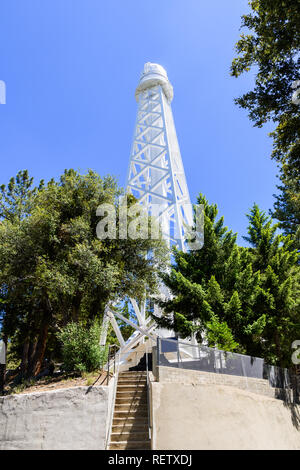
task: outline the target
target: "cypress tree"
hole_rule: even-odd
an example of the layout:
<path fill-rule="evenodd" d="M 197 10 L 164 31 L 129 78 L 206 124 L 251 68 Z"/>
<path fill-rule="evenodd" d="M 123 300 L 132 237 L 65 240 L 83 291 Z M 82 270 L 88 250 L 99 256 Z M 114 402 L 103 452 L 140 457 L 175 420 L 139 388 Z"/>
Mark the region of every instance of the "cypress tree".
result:
<path fill-rule="evenodd" d="M 270 218 L 255 204 L 247 216 L 249 220 L 248 235 L 245 239 L 250 245 L 249 250 L 251 254 L 253 267 L 260 274 L 260 295 L 254 309 L 256 313 L 263 312 L 264 318 L 264 324 L 261 333 L 261 353 L 269 362 L 278 364 L 282 366 L 291 366 L 291 345 L 294 340 L 300 337 L 300 299 L 299 295 L 300 285 L 300 269 L 298 263 L 298 255 L 297 250 L 293 248 L 293 236 L 277 233 L 278 224 L 273 224 Z"/>
<path fill-rule="evenodd" d="M 204 205 L 204 246 L 199 250 L 185 253 L 174 249 L 174 263 L 170 272 L 161 276 L 173 295 L 171 299 L 161 302 L 165 315 L 155 320 L 162 326 L 175 330 L 183 339 L 195 332 L 199 342 L 205 341 L 208 345 L 231 351 L 236 351 L 254 356 L 263 357 L 270 363 L 286 366 L 291 365 L 291 342 L 300 337 L 299 290 L 299 271 L 297 251 L 292 249 L 293 241 L 291 237 L 276 233 L 277 225 L 255 204 L 248 215 L 249 221 L 248 236 L 244 237 L 251 247 L 239 247 L 236 242 L 236 236 L 224 226 L 223 217 L 217 219 L 218 212 L 216 204 L 211 205 L 201 193 L 197 202 Z"/>

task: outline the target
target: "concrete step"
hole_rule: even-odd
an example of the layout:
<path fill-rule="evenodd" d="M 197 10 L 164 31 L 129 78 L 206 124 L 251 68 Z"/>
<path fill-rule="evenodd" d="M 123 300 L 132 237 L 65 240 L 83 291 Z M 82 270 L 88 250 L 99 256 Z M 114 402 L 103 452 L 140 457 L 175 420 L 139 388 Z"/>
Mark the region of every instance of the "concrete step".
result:
<path fill-rule="evenodd" d="M 133 377 L 122 377 L 118 379 L 118 384 L 133 384 L 146 385 L 147 383 L 147 382 L 146 378 L 137 378 L 137 379 Z"/>
<path fill-rule="evenodd" d="M 116 395 L 116 397 L 120 398 L 125 397 L 138 397 L 147 396 L 147 389 L 141 388 L 137 389 L 125 390 L 117 390 Z"/>
<path fill-rule="evenodd" d="M 141 417 L 134 415 L 128 415 L 128 413 L 120 416 L 114 416 L 112 425 L 120 425 L 124 426 L 125 425 L 134 426 L 134 425 L 138 426 L 143 425 L 147 425 L 148 423 L 148 416 L 146 417 L 143 416 Z"/>
<path fill-rule="evenodd" d="M 133 404 L 147 404 L 147 394 L 136 397 L 137 396 L 130 396 L 118 397 L 117 395 L 115 402 L 117 404 L 124 404 L 128 403 Z"/>
<path fill-rule="evenodd" d="M 116 403 L 115 406 L 115 411 L 120 411 L 124 410 L 125 411 L 144 411 L 148 409 L 147 404 L 148 403 L 138 403 L 135 402 L 131 403 Z"/>
<path fill-rule="evenodd" d="M 118 381 L 118 385 L 117 388 L 121 387 L 121 386 L 125 387 L 123 386 L 143 387 L 145 389 L 147 389 L 147 383 L 145 382 L 139 382 L 127 380 L 122 380 L 124 381 Z"/>
<path fill-rule="evenodd" d="M 145 395 L 134 396 L 130 395 L 128 396 L 124 394 L 123 396 L 117 396 L 116 399 L 115 404 L 132 403 L 136 403 L 147 404 L 147 397 L 146 393 Z"/>
<path fill-rule="evenodd" d="M 128 449 L 135 450 L 141 449 L 142 450 L 147 450 L 151 449 L 151 445 L 150 441 L 131 441 L 129 442 L 125 441 L 121 441 L 119 442 L 113 443 L 109 445 L 109 450 L 124 450 Z"/>
<path fill-rule="evenodd" d="M 132 382 L 137 383 L 147 383 L 147 377 L 140 377 L 126 376 L 120 377 L 119 375 L 118 379 L 118 383 L 121 382 L 128 381 L 132 383 Z"/>
<path fill-rule="evenodd" d="M 142 385 L 134 384 L 128 384 L 124 385 L 122 384 L 118 384 L 117 387 L 117 392 L 132 391 L 143 391 L 147 390 L 147 389 L 146 385 L 140 384 Z"/>
<path fill-rule="evenodd" d="M 126 420 L 121 425 L 122 421 L 117 424 L 113 424 L 112 427 L 112 433 L 119 433 L 132 431 L 133 432 L 137 432 L 141 431 L 146 432 L 148 431 L 148 424 L 146 420 L 144 420 L 137 423 L 133 422 L 128 424 Z"/>
<path fill-rule="evenodd" d="M 149 435 L 147 430 L 145 431 L 123 431 L 120 433 L 111 432 L 111 439 L 110 444 L 117 442 L 123 441 L 127 441 L 127 443 L 132 441 L 137 442 L 141 441 L 145 442 L 149 439 Z"/>
<path fill-rule="evenodd" d="M 147 374 L 143 374 L 137 373 L 139 374 L 129 373 L 119 373 L 118 378 L 127 378 L 139 380 L 142 379 L 147 379 Z"/>
<path fill-rule="evenodd" d="M 130 410 L 121 410 L 119 411 L 115 409 L 114 416 L 114 417 L 118 418 L 131 417 L 131 416 L 134 417 L 147 418 L 148 416 L 147 409 L 143 410 L 136 409 Z"/>
<path fill-rule="evenodd" d="M 147 372 L 145 371 L 124 371 L 119 373 L 119 377 L 127 376 L 134 377 L 145 377 L 147 376 Z"/>

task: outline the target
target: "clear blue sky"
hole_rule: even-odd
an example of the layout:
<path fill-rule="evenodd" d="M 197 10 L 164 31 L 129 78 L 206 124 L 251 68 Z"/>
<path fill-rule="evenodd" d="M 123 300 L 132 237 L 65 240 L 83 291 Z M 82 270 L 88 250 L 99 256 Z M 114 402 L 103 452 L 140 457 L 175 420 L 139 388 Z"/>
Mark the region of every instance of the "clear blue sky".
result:
<path fill-rule="evenodd" d="M 255 200 L 265 211 L 273 206 L 273 194 L 276 190 L 276 164 L 270 160 L 271 140 L 267 135 L 270 128 L 254 129 L 245 112 L 234 105 L 233 98 L 251 88 L 253 76 L 249 75 L 237 80 L 229 76 L 229 67 L 234 54 L 234 45 L 239 36 L 240 16 L 248 10 L 247 0 L 238 0 L 207 2 L 196 0 L 153 0 L 149 2 L 137 0 L 2 0 L 0 19 L 0 79 L 5 81 L 7 86 L 7 105 L 0 105 L 0 157 L 1 165 L 0 184 L 4 183 L 19 170 L 27 168 L 35 180 L 57 178 L 67 167 L 84 171 L 90 167 L 102 175 L 109 173 L 116 175 L 124 186 L 136 113 L 134 92 L 145 61 L 159 62 L 166 68 L 174 89 L 173 112 L 192 202 L 201 190 L 211 202 L 217 203 L 227 225 L 240 235 L 245 234 L 247 224 L 246 213 Z"/>

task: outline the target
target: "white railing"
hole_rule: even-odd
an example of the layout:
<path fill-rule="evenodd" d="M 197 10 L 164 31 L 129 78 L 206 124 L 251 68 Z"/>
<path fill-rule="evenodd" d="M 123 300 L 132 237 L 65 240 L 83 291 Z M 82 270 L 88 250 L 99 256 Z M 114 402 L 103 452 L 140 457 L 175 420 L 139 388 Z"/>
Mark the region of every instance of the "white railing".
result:
<path fill-rule="evenodd" d="M 264 359 L 252 356 L 244 355 L 237 353 L 224 351 L 198 344 L 192 344 L 182 340 L 166 338 L 158 338 L 157 343 L 157 360 L 158 366 L 166 366 L 228 375 L 245 377 L 246 381 L 249 378 L 264 379 L 268 381 L 271 387 L 275 388 L 290 389 L 290 377 L 289 370 L 281 368 L 277 366 L 267 364 Z"/>
<path fill-rule="evenodd" d="M 149 373 L 148 354 L 148 345 L 146 342 L 146 352 L 145 350 L 146 358 L 146 365 L 147 383 L 147 404 L 148 422 L 148 431 L 150 442 L 151 440 L 151 436 L 152 432 L 151 425 L 150 406 L 150 380 Z"/>
<path fill-rule="evenodd" d="M 105 443 L 105 449 L 107 450 L 109 445 L 112 428 L 112 426 L 115 404 L 117 387 L 119 371 L 120 363 L 120 349 L 114 356 L 113 364 L 114 376 L 114 380 L 111 405 L 109 412 L 109 419 Z M 107 385 L 109 384 L 110 366 L 110 360 L 108 360 L 107 373 Z"/>

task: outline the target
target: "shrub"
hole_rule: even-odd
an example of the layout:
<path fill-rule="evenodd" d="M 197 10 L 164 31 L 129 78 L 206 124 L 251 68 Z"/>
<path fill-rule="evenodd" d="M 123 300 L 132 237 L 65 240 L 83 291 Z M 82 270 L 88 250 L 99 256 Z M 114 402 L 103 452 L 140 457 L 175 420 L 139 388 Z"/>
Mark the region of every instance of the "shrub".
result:
<path fill-rule="evenodd" d="M 61 328 L 57 335 L 57 336 L 62 345 L 62 350 L 63 366 L 64 370 L 68 372 L 72 371 L 83 372 L 91 372 L 99 369 L 101 364 L 106 360 L 107 352 L 107 347 L 101 347 L 99 343 L 100 335 L 100 325 L 95 321 L 89 328 L 77 323 L 72 322 Z"/>

